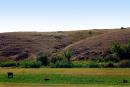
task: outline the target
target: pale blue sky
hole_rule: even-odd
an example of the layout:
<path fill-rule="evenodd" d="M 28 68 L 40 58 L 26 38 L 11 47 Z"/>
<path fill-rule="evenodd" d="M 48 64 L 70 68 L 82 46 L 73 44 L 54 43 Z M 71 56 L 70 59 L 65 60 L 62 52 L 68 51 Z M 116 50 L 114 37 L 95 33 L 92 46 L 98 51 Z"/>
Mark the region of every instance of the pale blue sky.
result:
<path fill-rule="evenodd" d="M 27 31 L 55 31 L 70 30 L 87 29 L 106 28 L 115 28 L 123 26 L 126 27 L 130 27 L 130 0 L 0 0 L 0 32 Z"/>

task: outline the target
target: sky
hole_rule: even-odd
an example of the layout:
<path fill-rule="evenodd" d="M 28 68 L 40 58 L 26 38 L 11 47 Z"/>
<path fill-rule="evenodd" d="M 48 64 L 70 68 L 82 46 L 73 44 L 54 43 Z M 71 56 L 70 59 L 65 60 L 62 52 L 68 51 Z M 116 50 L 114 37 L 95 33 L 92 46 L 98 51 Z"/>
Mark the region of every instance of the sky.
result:
<path fill-rule="evenodd" d="M 26 31 L 39 31 L 43 32 L 54 31 L 59 31 L 78 30 L 97 29 L 103 29 L 124 27 L 130 27 L 130 0 L 0 0 L 0 32 L 7 32 Z"/>

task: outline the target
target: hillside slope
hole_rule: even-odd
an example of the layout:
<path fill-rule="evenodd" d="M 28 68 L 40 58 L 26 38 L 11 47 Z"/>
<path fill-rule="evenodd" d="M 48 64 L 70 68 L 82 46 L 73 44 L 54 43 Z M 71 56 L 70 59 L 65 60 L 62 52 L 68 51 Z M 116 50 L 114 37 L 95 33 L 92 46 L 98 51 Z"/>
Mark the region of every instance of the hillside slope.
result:
<path fill-rule="evenodd" d="M 90 37 L 95 36 L 109 32 L 111 31 L 109 30 L 95 30 L 87 31 L 89 30 L 85 30 L 83 31 L 73 31 L 61 32 L 63 31 L 55 32 L 22 32 L 4 33 L 0 33 L 0 60 L 9 60 L 7 59 L 16 60 L 21 60 L 29 58 L 36 58 L 37 55 L 41 52 L 45 53 L 46 52 L 47 52 L 51 53 L 59 51 L 63 49 L 67 46 L 83 39 Z"/>
<path fill-rule="evenodd" d="M 118 42 L 124 44 L 126 44 L 130 39 L 130 28 L 126 29 L 118 30 L 115 31 L 111 30 L 111 32 L 106 33 L 96 36 L 90 37 L 74 43 L 75 44 L 72 44 L 66 47 L 65 49 L 70 48 L 72 48 L 73 52 L 73 58 L 76 59 L 87 59 L 91 58 L 95 56 L 102 56 L 106 55 L 107 50 L 109 49 L 114 42 Z"/>

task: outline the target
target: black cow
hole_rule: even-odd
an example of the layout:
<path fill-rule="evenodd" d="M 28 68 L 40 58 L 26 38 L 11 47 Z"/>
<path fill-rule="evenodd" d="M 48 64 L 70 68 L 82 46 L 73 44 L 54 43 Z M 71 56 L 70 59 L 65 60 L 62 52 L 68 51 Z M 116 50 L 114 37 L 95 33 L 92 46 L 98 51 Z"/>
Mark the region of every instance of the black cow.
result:
<path fill-rule="evenodd" d="M 8 73 L 8 78 L 13 78 L 13 72 L 8 72 L 7 75 Z"/>
<path fill-rule="evenodd" d="M 123 83 L 128 83 L 128 80 L 123 80 Z"/>

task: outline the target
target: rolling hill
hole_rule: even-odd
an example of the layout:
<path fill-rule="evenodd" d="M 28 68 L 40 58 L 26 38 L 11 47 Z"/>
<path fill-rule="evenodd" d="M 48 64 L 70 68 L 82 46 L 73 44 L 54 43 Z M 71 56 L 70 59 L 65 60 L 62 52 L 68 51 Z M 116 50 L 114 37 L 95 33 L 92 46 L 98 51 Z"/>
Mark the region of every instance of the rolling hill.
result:
<path fill-rule="evenodd" d="M 98 29 L 100 30 L 95 29 L 93 30 L 88 30 L 74 31 L 70 31 L 46 32 L 18 32 L 4 33 L 0 33 L 0 59 L 1 61 L 8 60 L 19 60 L 36 58 L 37 55 L 42 52 L 43 53 L 54 53 L 59 51 L 64 50 L 68 48 L 72 48 L 73 52 L 73 59 L 83 59 L 90 58 L 95 55 L 103 55 L 106 51 L 106 49 L 110 47 L 110 46 L 114 41 L 118 41 L 122 43 L 126 43 L 130 38 L 130 30 L 128 29 Z"/>
<path fill-rule="evenodd" d="M 73 49 L 73 58 L 76 59 L 87 59 L 97 56 L 103 56 L 107 55 L 107 52 L 108 50 L 114 42 L 118 42 L 122 44 L 124 44 L 128 43 L 128 42 L 130 39 L 130 28 L 126 29 L 113 31 L 114 30 L 110 30 L 112 31 L 107 33 L 101 34 L 97 36 L 90 37 L 74 43 L 75 44 L 72 44 L 65 48 L 65 49 L 69 48 Z"/>

